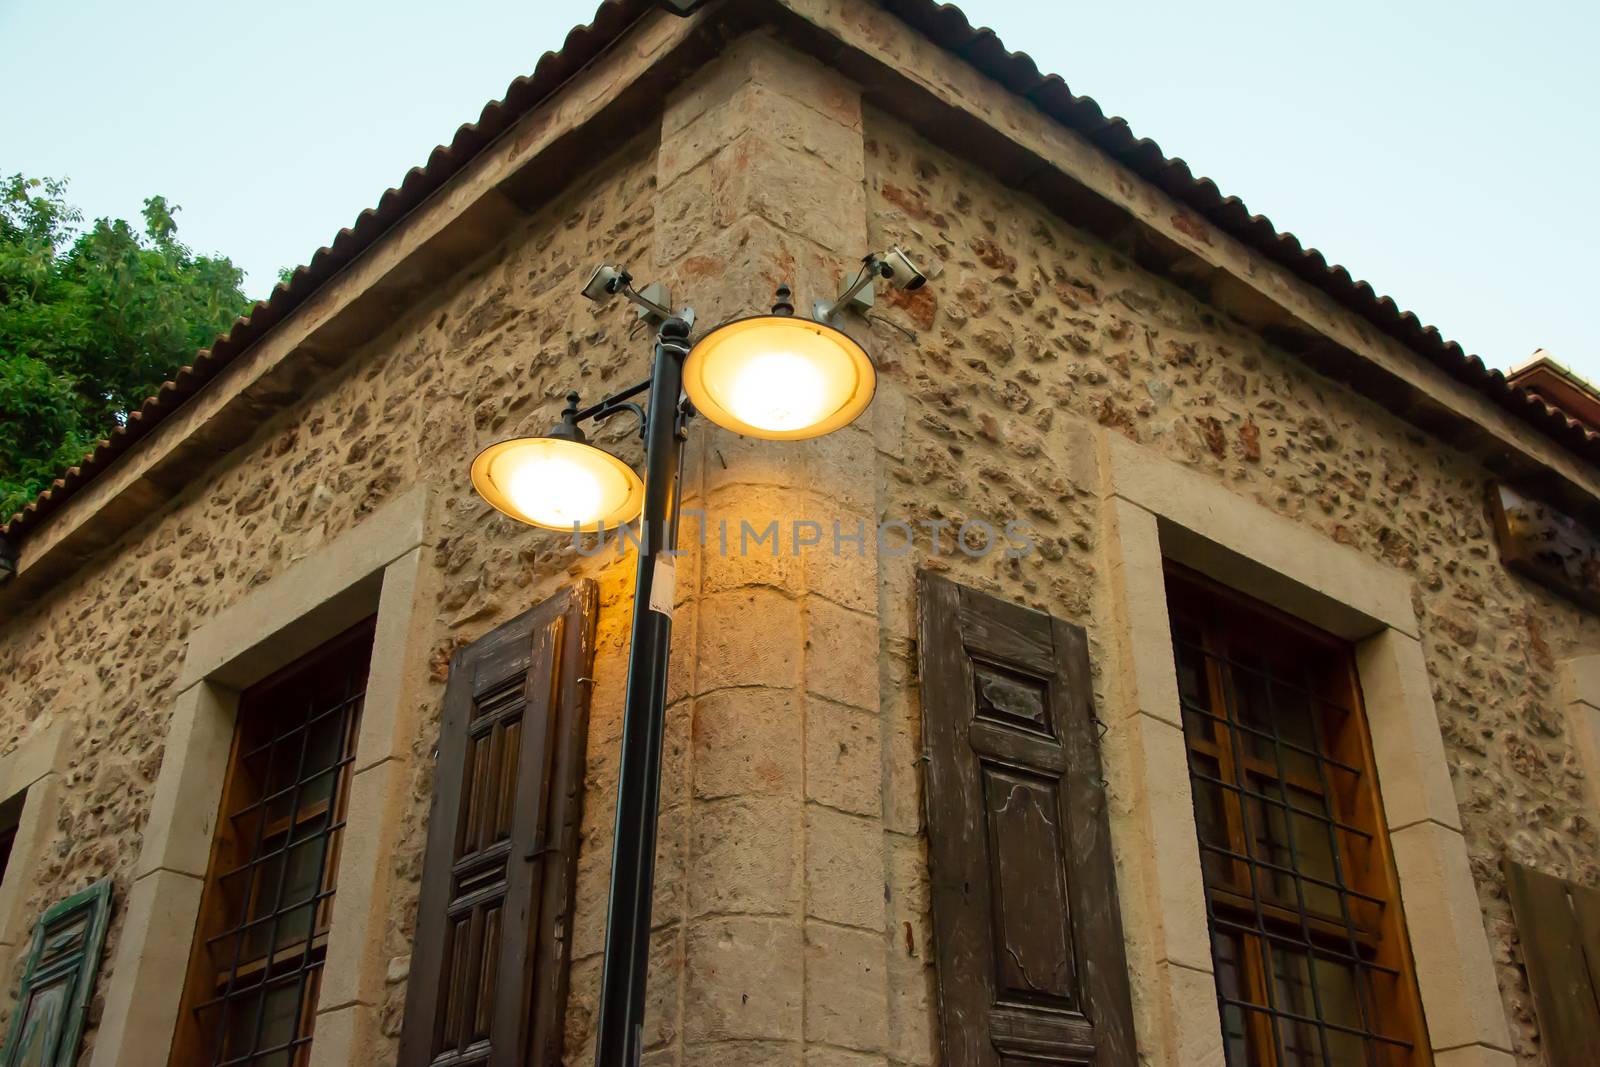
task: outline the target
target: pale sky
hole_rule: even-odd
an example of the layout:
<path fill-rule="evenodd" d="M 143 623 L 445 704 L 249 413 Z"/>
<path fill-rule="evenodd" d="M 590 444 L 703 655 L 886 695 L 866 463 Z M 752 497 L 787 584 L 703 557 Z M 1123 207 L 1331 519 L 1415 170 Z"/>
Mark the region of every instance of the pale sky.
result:
<path fill-rule="evenodd" d="M 1123 4 L 964 0 L 963 10 L 1050 71 L 1246 203 L 1497 367 L 1508 367 L 1542 346 L 1592 379 L 1600 379 L 1600 303 L 1593 290 L 1600 221 L 1593 177 L 1600 172 L 1600 4 L 1540 0 L 1514 5 L 1476 0 L 1353 0 L 1340 4 L 1157 0 Z M 158 192 L 181 206 L 179 236 L 198 251 L 226 253 L 247 270 L 247 293 L 265 296 L 281 267 L 301 264 L 506 87 L 594 12 L 595 0 L 318 0 L 256 4 L 185 0 L 0 0 L 0 172 L 70 178 L 69 195 L 88 214 L 137 218 L 142 198 Z"/>

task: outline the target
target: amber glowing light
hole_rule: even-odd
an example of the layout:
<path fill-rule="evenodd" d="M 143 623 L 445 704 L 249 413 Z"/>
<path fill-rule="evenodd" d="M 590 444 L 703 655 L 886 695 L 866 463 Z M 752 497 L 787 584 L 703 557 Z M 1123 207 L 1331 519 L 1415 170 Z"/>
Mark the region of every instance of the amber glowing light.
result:
<path fill-rule="evenodd" d="M 496 509 L 520 522 L 561 531 L 611 529 L 634 520 L 643 508 L 644 486 L 636 472 L 618 457 L 582 441 L 552 436 L 512 439 L 491 446 L 480 453 L 472 464 L 471 477 L 475 490 Z"/>
<path fill-rule="evenodd" d="M 875 369 L 863 348 L 841 331 L 822 323 L 786 315 L 764 315 L 730 322 L 711 331 L 690 350 L 684 366 L 684 390 L 699 413 L 726 429 L 756 438 L 791 440 L 820 436 L 848 425 L 870 404 L 875 388 Z"/>

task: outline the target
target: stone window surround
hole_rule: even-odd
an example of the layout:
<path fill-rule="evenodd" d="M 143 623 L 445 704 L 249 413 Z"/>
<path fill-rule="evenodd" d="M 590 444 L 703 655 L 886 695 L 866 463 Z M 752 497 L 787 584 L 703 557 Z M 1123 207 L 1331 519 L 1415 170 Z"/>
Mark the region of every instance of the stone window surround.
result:
<path fill-rule="evenodd" d="M 1107 708 L 1106 769 L 1130 963 L 1137 975 L 1135 1013 L 1143 1045 L 1160 1047 L 1158 1063 L 1223 1063 L 1221 1032 L 1163 575 L 1163 560 L 1180 562 L 1354 643 L 1385 819 L 1389 830 L 1434 1060 L 1441 1067 L 1512 1067 L 1511 1043 L 1451 781 L 1407 576 L 1240 496 L 1204 474 L 1163 458 L 1110 430 L 1084 427 L 1073 432 L 1080 485 L 1098 487 L 1107 542 L 1106 592 L 1112 610 L 1105 687 Z"/>
<path fill-rule="evenodd" d="M 428 489 L 419 485 L 191 632 L 184 665 L 174 686 L 166 745 L 140 853 L 124 904 L 125 920 L 105 989 L 105 1008 L 96 1037 L 91 1067 L 165 1067 L 175 1029 L 231 746 L 239 692 L 364 619 L 377 614 L 369 678 L 358 736 L 327 952 L 319 991 L 312 1065 L 349 1064 L 375 1040 L 386 963 L 380 958 L 388 914 L 390 865 L 401 793 L 409 785 L 411 681 L 426 668 L 426 634 L 421 632 Z"/>
<path fill-rule="evenodd" d="M 1586 798 L 1592 809 L 1600 809 L 1600 654 L 1588 654 L 1570 658 L 1561 664 L 1562 701 L 1566 705 L 1569 728 L 1572 732 L 1586 783 Z"/>
<path fill-rule="evenodd" d="M 58 721 L 22 741 L 10 754 L 0 758 L 0 804 L 22 794 L 23 800 L 10 860 L 0 886 L 0 960 L 11 961 L 18 950 L 30 946 L 37 915 L 24 913 L 32 875 L 56 825 L 65 786 L 64 773 L 70 752 L 65 725 Z M 10 980 L 4 980 L 4 989 L 0 991 L 0 1013 L 10 1008 L 16 992 Z"/>

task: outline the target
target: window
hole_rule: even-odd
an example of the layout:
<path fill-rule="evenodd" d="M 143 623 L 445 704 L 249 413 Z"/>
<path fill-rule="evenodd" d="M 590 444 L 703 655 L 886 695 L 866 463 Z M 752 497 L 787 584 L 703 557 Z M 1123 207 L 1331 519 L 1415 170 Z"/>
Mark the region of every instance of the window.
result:
<path fill-rule="evenodd" d="M 287 1067 L 308 1062 L 320 971 L 325 955 L 350 772 L 368 670 L 373 630 L 369 620 L 240 695 L 234 739 L 171 1062 L 184 1065 Z"/>
<path fill-rule="evenodd" d="M 3 879 L 9 867 L 12 853 L 18 834 L 22 810 L 28 793 L 24 789 L 0 805 L 0 879 Z"/>
<path fill-rule="evenodd" d="M 1294 1067 L 1410 1064 L 1427 1046 L 1350 645 L 1172 565 L 1167 582 L 1180 693 L 1226 1057 L 1231 1066 Z"/>

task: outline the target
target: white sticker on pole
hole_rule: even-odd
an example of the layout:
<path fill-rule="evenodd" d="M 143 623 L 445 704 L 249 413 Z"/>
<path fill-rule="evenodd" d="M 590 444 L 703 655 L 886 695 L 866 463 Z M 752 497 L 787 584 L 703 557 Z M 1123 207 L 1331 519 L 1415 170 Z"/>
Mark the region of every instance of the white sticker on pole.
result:
<path fill-rule="evenodd" d="M 675 557 L 663 555 L 655 558 L 652 583 L 649 598 L 648 609 L 665 615 L 670 620 L 673 615 L 675 592 Z"/>

